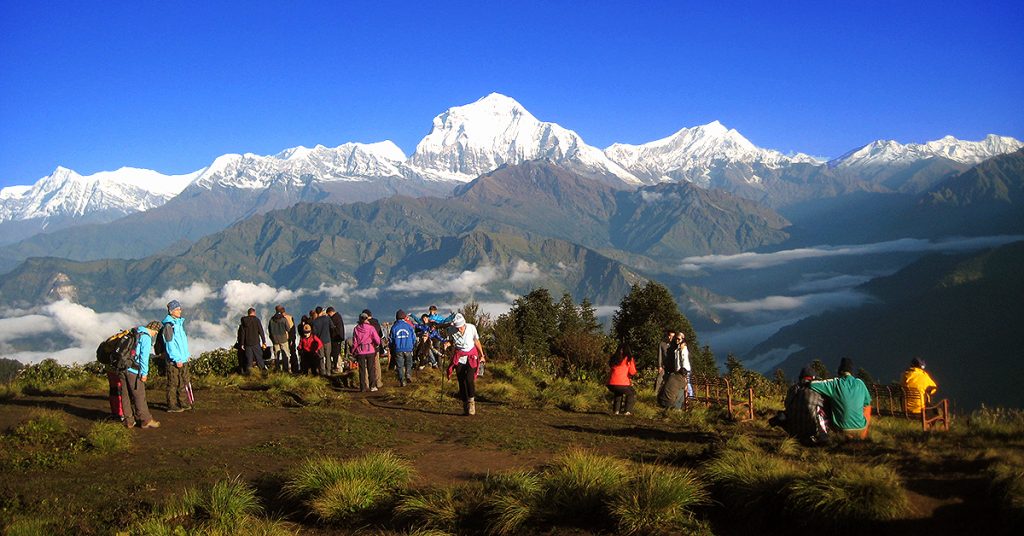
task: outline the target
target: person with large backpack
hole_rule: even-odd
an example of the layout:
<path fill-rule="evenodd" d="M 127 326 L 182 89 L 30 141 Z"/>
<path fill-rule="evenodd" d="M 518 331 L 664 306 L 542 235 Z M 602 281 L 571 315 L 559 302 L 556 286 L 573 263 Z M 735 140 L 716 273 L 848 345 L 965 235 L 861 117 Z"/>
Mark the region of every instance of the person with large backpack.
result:
<path fill-rule="evenodd" d="M 189 355 L 188 340 L 181 305 L 177 300 L 173 300 L 167 304 L 168 314 L 163 321 L 163 327 L 161 335 L 167 356 L 167 412 L 176 413 L 193 409 L 194 400 L 191 387 L 189 371 Z"/>
<path fill-rule="evenodd" d="M 806 366 L 800 371 L 797 383 L 791 386 L 788 391 L 784 403 L 784 410 L 768 421 L 770 425 L 782 427 L 788 434 L 806 446 L 824 446 L 829 444 L 830 436 L 830 427 L 825 398 L 818 392 L 810 388 L 810 383 L 816 379 L 812 367 Z"/>
<path fill-rule="evenodd" d="M 115 376 L 121 387 L 121 406 L 122 422 L 126 427 L 157 428 L 161 424 L 153 418 L 148 408 L 145 384 L 148 379 L 150 359 L 154 346 L 154 339 L 160 331 L 161 323 L 154 321 L 146 325 L 123 331 L 109 338 L 100 345 L 97 351 L 97 359 L 107 366 L 108 371 Z"/>

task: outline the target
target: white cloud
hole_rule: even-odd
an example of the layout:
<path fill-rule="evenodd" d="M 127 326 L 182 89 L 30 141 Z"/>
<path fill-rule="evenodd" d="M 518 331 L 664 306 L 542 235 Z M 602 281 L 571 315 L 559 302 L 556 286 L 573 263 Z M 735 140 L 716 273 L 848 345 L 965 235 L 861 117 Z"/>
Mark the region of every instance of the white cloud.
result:
<path fill-rule="evenodd" d="M 18 316 L 0 319 L 0 343 L 5 343 L 25 337 L 52 332 L 57 327 L 50 321 L 52 320 L 50 316 L 39 314 L 30 314 L 23 316 Z"/>
<path fill-rule="evenodd" d="M 480 291 L 486 290 L 486 285 L 499 278 L 498 270 L 490 266 L 486 266 L 474 271 L 467 270 L 457 274 L 449 271 L 427 272 L 390 285 L 386 290 L 405 293 L 412 296 L 428 293 L 433 294 L 454 294 L 460 296 L 467 296 Z"/>
<path fill-rule="evenodd" d="M 263 283 L 250 283 L 237 280 L 230 280 L 222 288 L 220 294 L 228 308 L 229 312 L 243 311 L 256 305 L 284 302 L 296 299 L 304 295 L 308 291 L 301 290 L 279 289 Z"/>
<path fill-rule="evenodd" d="M 845 307 L 853 307 L 858 306 L 870 300 L 869 295 L 847 289 L 833 292 L 827 292 L 795 296 L 770 296 L 754 300 L 722 303 L 714 306 L 719 309 L 743 314 L 750 313 L 789 311 L 802 310 L 821 310 Z"/>
<path fill-rule="evenodd" d="M 613 316 L 619 309 L 619 305 L 601 305 L 597 306 L 594 306 L 595 314 L 596 318 L 609 318 Z"/>
<path fill-rule="evenodd" d="M 102 339 L 123 329 L 140 325 L 144 322 L 138 320 L 138 315 L 131 312 L 98 313 L 92 309 L 69 301 L 63 300 L 41 307 L 26 316 L 0 319 L 0 341 L 4 344 L 27 335 L 44 335 L 54 333 L 59 333 L 71 339 L 72 346 L 58 351 L 23 351 L 5 352 L 5 356 L 25 362 L 37 362 L 46 358 L 52 358 L 64 363 L 80 363 L 95 360 L 95 350 Z"/>
<path fill-rule="evenodd" d="M 779 348 L 770 350 L 744 361 L 744 365 L 750 369 L 764 374 L 768 374 L 789 358 L 792 355 L 804 349 L 804 347 L 794 344 L 784 348 Z"/>
<path fill-rule="evenodd" d="M 698 271 L 702 269 L 726 269 L 737 270 L 756 269 L 780 265 L 801 260 L 826 257 L 864 255 L 886 253 L 939 252 L 950 252 L 967 251 L 995 247 L 1024 239 L 1021 235 L 966 238 L 957 238 L 935 241 L 909 238 L 870 244 L 833 246 L 824 245 L 807 248 L 801 248 L 769 253 L 743 253 L 732 255 L 712 255 L 683 258 L 681 269 L 685 271 Z"/>
<path fill-rule="evenodd" d="M 514 265 L 508 279 L 512 283 L 522 283 L 540 279 L 544 274 L 536 263 L 530 263 L 520 259 Z"/>
<path fill-rule="evenodd" d="M 216 297 L 212 289 L 208 284 L 201 282 L 195 282 L 190 285 L 182 289 L 168 289 L 159 296 L 155 297 L 150 296 L 138 299 L 139 307 L 146 309 L 161 309 L 165 308 L 167 303 L 173 300 L 178 300 L 185 309 L 193 307 L 209 299 Z"/>
<path fill-rule="evenodd" d="M 801 282 L 792 286 L 791 290 L 798 292 L 817 292 L 855 287 L 872 279 L 872 276 L 846 275 L 839 275 L 820 279 L 814 279 Z"/>

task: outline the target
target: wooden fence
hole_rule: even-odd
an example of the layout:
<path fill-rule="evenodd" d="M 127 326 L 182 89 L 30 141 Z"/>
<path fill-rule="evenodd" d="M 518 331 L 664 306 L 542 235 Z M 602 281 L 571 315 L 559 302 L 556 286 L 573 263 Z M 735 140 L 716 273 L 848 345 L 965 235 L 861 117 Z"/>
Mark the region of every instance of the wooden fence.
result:
<path fill-rule="evenodd" d="M 921 399 L 922 393 L 918 390 L 899 385 L 890 385 L 868 384 L 868 388 L 871 393 L 875 414 L 883 416 L 897 416 L 920 421 L 924 431 L 934 430 L 938 425 L 944 431 L 948 431 L 950 423 L 948 400 L 942 399 L 931 405 Z M 923 410 L 919 413 L 910 413 L 907 409 L 909 401 L 918 401 Z"/>

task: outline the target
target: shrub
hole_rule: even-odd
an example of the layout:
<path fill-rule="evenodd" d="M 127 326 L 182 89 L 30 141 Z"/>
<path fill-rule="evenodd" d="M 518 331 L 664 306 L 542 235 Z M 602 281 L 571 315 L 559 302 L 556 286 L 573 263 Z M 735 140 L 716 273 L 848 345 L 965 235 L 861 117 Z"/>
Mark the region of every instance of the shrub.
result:
<path fill-rule="evenodd" d="M 20 396 L 22 392 L 22 386 L 15 382 L 10 382 L 8 383 L 0 384 L 0 400 L 12 400 Z"/>
<path fill-rule="evenodd" d="M 1024 439 L 1024 409 L 990 408 L 982 406 L 982 408 L 971 413 L 967 418 L 966 434 L 971 435 L 978 435 L 987 439 L 1014 440 Z"/>
<path fill-rule="evenodd" d="M 127 451 L 131 446 L 133 438 L 132 432 L 121 423 L 109 422 L 98 422 L 92 426 L 86 437 L 86 441 L 93 451 L 98 453 L 105 454 Z"/>
<path fill-rule="evenodd" d="M 788 486 L 787 510 L 799 520 L 804 520 L 809 523 L 835 527 L 894 519 L 905 513 L 910 506 L 901 482 L 895 471 L 884 465 L 877 464 L 867 465 L 849 461 L 839 462 L 832 460 L 810 473 L 793 479 Z"/>
<path fill-rule="evenodd" d="M 673 528 L 682 531 L 688 523 L 691 517 L 692 508 L 708 502 L 708 494 L 702 485 L 690 471 L 650 465 L 645 465 L 640 468 L 627 485 L 621 487 L 611 504 L 611 512 L 618 522 L 619 532 L 626 534 L 652 534 L 660 532 L 673 532 Z"/>
<path fill-rule="evenodd" d="M 612 498 L 618 494 L 622 485 L 627 481 L 627 471 L 624 463 L 616 458 L 591 454 L 580 450 L 572 450 L 556 460 L 550 471 L 545 475 L 543 483 L 544 493 L 544 506 L 550 509 L 546 513 L 551 519 L 574 523 L 600 523 L 608 519 L 608 506 Z"/>
<path fill-rule="evenodd" d="M 13 432 L 13 436 L 22 444 L 35 445 L 50 445 L 67 439 L 70 432 L 63 413 L 52 410 L 36 410 L 29 419 L 16 427 Z"/>
<path fill-rule="evenodd" d="M 29 366 L 21 370 L 17 377 L 17 382 L 20 386 L 21 390 L 28 394 L 45 395 L 59 395 L 71 392 L 94 391 L 102 391 L 106 389 L 106 378 L 95 373 L 95 367 L 88 369 L 80 365 L 63 365 L 52 359 L 46 359 L 37 364 Z"/>
<path fill-rule="evenodd" d="M 210 375 L 226 376 L 234 372 L 238 372 L 239 366 L 237 351 L 233 348 L 222 348 L 201 353 L 197 358 L 190 360 L 190 374 L 200 377 Z"/>

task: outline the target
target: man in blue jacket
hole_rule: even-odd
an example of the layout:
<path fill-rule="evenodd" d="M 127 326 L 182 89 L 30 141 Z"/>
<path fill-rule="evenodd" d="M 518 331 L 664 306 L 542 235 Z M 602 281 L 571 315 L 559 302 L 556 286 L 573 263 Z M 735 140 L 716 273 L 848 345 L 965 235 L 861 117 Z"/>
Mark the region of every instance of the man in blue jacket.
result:
<path fill-rule="evenodd" d="M 127 395 L 121 399 L 125 427 L 132 428 L 138 425 L 142 428 L 156 428 L 160 426 L 159 422 L 152 418 L 146 399 L 146 389 L 145 384 L 148 378 L 150 355 L 153 349 L 153 341 L 160 331 L 162 326 L 159 322 L 153 321 L 146 325 L 137 327 L 139 336 L 136 348 L 136 362 L 127 369 L 119 373 L 121 383 L 125 388 Z"/>
<path fill-rule="evenodd" d="M 167 370 L 168 383 L 167 388 L 167 412 L 175 413 L 191 410 L 193 402 L 188 364 L 189 358 L 188 340 L 180 303 L 176 299 L 167 304 L 168 314 L 164 319 L 162 336 L 166 347 L 168 363 Z"/>
<path fill-rule="evenodd" d="M 396 315 L 396 320 L 390 330 L 389 336 L 392 355 L 394 359 L 399 383 L 403 387 L 410 381 L 414 363 L 413 352 L 416 341 L 415 328 L 408 316 L 403 310 L 397 310 Z"/>

